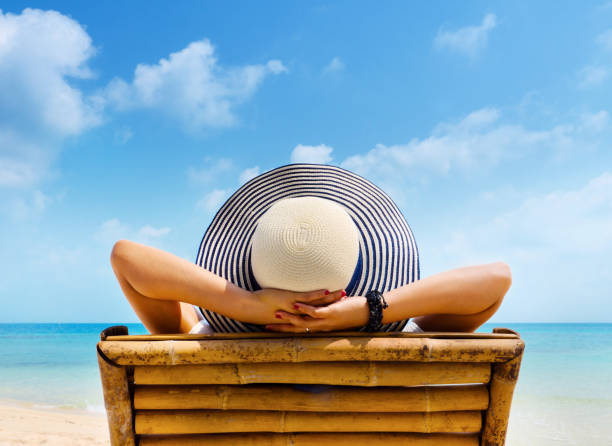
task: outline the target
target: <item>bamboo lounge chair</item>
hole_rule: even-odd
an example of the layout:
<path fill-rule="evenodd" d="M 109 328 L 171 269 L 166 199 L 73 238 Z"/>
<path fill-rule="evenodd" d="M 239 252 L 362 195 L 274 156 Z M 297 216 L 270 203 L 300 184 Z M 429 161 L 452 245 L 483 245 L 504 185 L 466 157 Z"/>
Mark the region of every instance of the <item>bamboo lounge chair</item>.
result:
<path fill-rule="evenodd" d="M 197 335 L 151 335 L 129 336 L 126 327 L 112 327 L 103 331 L 97 349 L 112 446 L 244 445 L 255 446 L 442 445 L 449 446 L 504 445 L 513 391 L 518 377 L 524 344 L 517 333 L 507 329 L 497 328 L 491 333 L 380 333 L 366 336 L 362 333 L 331 333 L 290 336 L 278 333 Z"/>

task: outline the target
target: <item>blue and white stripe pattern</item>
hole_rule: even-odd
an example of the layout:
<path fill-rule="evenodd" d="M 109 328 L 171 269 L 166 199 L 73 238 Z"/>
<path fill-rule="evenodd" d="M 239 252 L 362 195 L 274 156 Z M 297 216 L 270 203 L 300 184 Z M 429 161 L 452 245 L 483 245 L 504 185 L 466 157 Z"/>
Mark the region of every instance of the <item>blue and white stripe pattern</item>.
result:
<path fill-rule="evenodd" d="M 259 289 L 250 265 L 251 240 L 259 219 L 273 203 L 281 199 L 308 196 L 313 196 L 331 200 L 343 206 L 355 223 L 360 233 L 360 261 L 352 281 L 346 289 L 348 295 L 364 295 L 370 290 L 387 291 L 418 280 L 420 272 L 418 250 L 411 230 L 395 203 L 379 188 L 367 180 L 353 173 L 338 167 L 312 164 L 292 164 L 271 170 L 252 179 L 237 190 L 218 211 L 203 237 L 196 260 L 197 264 L 242 288 L 253 291 Z M 203 308 L 202 313 L 215 332 L 263 332 L 263 327 L 234 320 Z M 401 331 L 408 320 L 383 325 L 382 331 Z"/>

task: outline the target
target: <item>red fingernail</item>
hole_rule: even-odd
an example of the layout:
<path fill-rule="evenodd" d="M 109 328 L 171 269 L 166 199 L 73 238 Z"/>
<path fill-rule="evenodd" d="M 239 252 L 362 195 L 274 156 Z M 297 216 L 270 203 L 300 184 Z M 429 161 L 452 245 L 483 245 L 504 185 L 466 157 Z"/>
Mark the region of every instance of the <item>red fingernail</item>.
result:
<path fill-rule="evenodd" d="M 293 308 L 297 310 L 301 308 L 299 306 L 298 304 L 294 304 L 293 307 Z"/>
<path fill-rule="evenodd" d="M 346 295 L 346 293 L 343 289 L 341 292 L 341 297 L 347 296 Z"/>
<path fill-rule="evenodd" d="M 275 317 L 279 319 L 280 319 L 283 317 L 279 314 L 275 314 Z"/>
<path fill-rule="evenodd" d="M 327 295 L 331 294 L 330 293 L 330 291 L 329 290 L 325 290 L 324 294 Z"/>

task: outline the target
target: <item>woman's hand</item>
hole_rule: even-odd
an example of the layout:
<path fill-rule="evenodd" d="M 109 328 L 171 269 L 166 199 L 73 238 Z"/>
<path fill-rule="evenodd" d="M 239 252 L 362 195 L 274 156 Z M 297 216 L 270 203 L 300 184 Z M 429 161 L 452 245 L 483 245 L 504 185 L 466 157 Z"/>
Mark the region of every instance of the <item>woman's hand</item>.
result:
<path fill-rule="evenodd" d="M 367 324 L 369 315 L 367 300 L 361 296 L 356 296 L 345 298 L 326 306 L 318 307 L 302 303 L 296 303 L 296 311 L 289 312 L 281 311 L 276 311 L 276 316 L 284 322 L 284 323 L 266 325 L 266 329 L 270 331 L 300 333 L 307 332 L 333 331 L 360 327 Z M 297 312 L 302 314 L 293 314 Z"/>
<path fill-rule="evenodd" d="M 272 316 L 276 311 L 279 315 L 282 311 L 297 314 L 301 312 L 299 305 L 305 305 L 310 308 L 316 308 L 333 303 L 346 296 L 345 290 L 339 290 L 332 292 L 328 290 L 320 290 L 309 292 L 295 292 L 284 290 L 268 288 L 252 292 L 256 299 L 266 307 Z"/>

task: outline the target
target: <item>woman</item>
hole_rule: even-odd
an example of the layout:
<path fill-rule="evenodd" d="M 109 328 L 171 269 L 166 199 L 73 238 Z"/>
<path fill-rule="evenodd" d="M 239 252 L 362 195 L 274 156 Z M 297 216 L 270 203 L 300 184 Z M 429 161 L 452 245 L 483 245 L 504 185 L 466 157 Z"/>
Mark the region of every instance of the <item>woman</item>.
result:
<path fill-rule="evenodd" d="M 502 262 L 458 268 L 419 280 L 419 257 L 411 230 L 390 198 L 370 182 L 344 169 L 324 165 L 293 164 L 264 173 L 245 184 L 221 207 L 203 238 L 196 264 L 154 248 L 123 240 L 116 243 L 111 254 L 111 263 L 124 294 L 143 323 L 151 333 L 242 331 L 314 332 L 359 329 L 370 331 L 475 331 L 496 312 L 511 284 L 510 268 Z"/>

